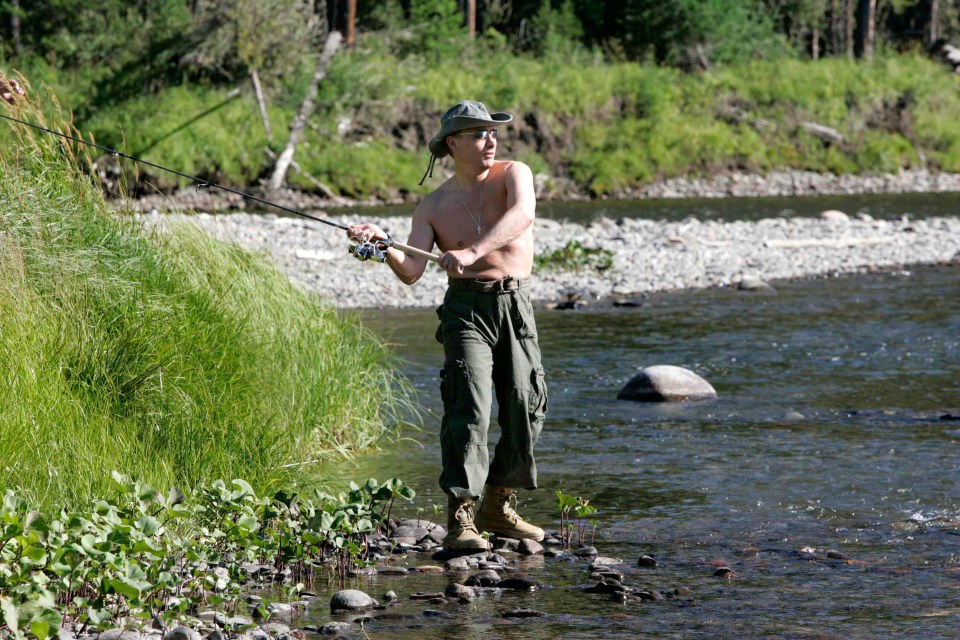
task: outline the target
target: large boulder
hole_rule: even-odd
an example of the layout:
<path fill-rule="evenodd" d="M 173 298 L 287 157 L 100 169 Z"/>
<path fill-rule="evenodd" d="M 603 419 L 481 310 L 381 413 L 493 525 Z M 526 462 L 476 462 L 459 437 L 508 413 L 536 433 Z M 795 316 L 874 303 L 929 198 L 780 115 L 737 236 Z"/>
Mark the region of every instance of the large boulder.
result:
<path fill-rule="evenodd" d="M 669 365 L 656 365 L 643 369 L 629 381 L 619 393 L 617 398 L 642 402 L 676 402 L 710 400 L 717 399 L 717 394 L 714 388 L 700 376 L 685 368 Z"/>

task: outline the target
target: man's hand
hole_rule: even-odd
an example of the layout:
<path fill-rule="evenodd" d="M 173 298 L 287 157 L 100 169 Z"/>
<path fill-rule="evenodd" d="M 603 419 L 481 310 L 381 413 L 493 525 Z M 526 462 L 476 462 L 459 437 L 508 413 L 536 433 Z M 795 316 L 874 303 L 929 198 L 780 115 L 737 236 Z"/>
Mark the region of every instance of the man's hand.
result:
<path fill-rule="evenodd" d="M 0 77 L 0 97 L 8 103 L 13 105 L 18 98 L 25 95 L 25 91 L 16 80 L 13 80 Z"/>
<path fill-rule="evenodd" d="M 361 242 L 371 241 L 375 239 L 386 239 L 390 236 L 377 225 L 366 223 L 359 225 L 349 226 L 346 233 L 349 239 Z"/>
<path fill-rule="evenodd" d="M 471 248 L 466 249 L 447 251 L 440 256 L 438 263 L 443 269 L 450 273 L 462 274 L 464 270 L 474 264 L 478 258 L 476 251 Z"/>

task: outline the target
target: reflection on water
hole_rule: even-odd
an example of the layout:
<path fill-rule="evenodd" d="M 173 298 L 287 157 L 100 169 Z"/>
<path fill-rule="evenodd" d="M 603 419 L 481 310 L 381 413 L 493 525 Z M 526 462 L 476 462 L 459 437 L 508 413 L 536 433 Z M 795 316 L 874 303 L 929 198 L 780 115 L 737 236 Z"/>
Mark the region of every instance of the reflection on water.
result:
<path fill-rule="evenodd" d="M 950 637 L 957 627 L 960 554 L 960 502 L 956 472 L 960 423 L 941 418 L 960 413 L 960 270 L 932 266 L 904 273 L 785 283 L 772 295 L 715 290 L 653 296 L 639 309 L 539 313 L 538 320 L 551 394 L 548 422 L 538 447 L 542 491 L 522 493 L 521 508 L 536 522 L 556 528 L 554 490 L 589 497 L 600 510 L 596 544 L 604 554 L 624 558 L 628 585 L 668 591 L 687 586 L 693 594 L 660 602 L 617 604 L 572 588 L 589 583 L 585 565 L 538 559 L 524 570 L 554 588 L 441 608 L 456 621 L 419 616 L 424 607 L 404 598 L 415 591 L 441 591 L 451 579 L 443 576 L 377 577 L 357 585 L 374 595 L 395 589 L 416 621 L 374 621 L 365 627 L 372 637 L 416 638 L 507 637 L 513 638 L 680 637 L 686 638 L 797 637 L 857 638 Z M 437 375 L 443 355 L 432 337 L 434 318 L 431 309 L 370 312 L 366 324 L 395 343 L 427 408 L 438 412 Z M 436 484 L 438 472 L 437 419 L 428 418 L 416 444 L 402 443 L 343 470 L 344 477 L 400 477 L 417 488 L 419 506 L 443 502 Z M 670 363 L 694 369 L 717 387 L 719 402 L 687 405 L 645 405 L 615 400 L 618 391 L 639 367 Z M 516 622 L 499 616 L 516 605 L 546 611 L 548 617 Z M 716 578 L 707 560 L 727 560 L 740 578 Z M 644 570 L 634 565 L 641 552 L 658 558 L 661 567 Z M 831 549 L 850 556 L 855 562 L 826 558 Z"/>

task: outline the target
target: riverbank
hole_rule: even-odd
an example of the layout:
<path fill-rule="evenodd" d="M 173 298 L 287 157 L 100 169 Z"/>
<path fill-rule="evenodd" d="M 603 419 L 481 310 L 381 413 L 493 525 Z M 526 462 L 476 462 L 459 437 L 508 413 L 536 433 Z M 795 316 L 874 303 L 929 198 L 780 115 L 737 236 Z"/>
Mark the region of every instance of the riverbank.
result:
<path fill-rule="evenodd" d="M 625 189 L 617 199 L 680 199 L 684 198 L 775 197 L 924 193 L 960 193 L 960 173 L 936 173 L 925 170 L 906 170 L 893 174 L 863 175 L 841 175 L 795 170 L 769 172 L 765 175 L 735 172 L 706 178 L 678 178 L 651 183 L 642 187 Z M 186 211 L 212 213 L 262 210 L 265 205 L 235 193 L 215 189 L 188 187 L 169 195 L 158 194 L 112 201 L 114 208 L 142 213 Z M 409 192 L 405 198 L 382 199 L 374 197 L 363 199 L 338 198 L 334 200 L 317 194 L 295 189 L 286 189 L 270 192 L 251 186 L 246 193 L 288 208 L 306 211 L 415 204 L 422 196 Z M 589 194 L 577 188 L 573 182 L 540 173 L 535 178 L 538 201 L 591 200 Z M 433 181 L 438 184 L 453 174 L 441 165 Z"/>
<path fill-rule="evenodd" d="M 960 253 L 960 217 L 942 217 L 922 219 L 877 220 L 865 215 L 832 214 L 819 218 L 773 218 L 752 222 L 723 222 L 689 219 L 679 222 L 660 222 L 648 219 L 598 219 L 588 225 L 539 218 L 535 228 L 538 255 L 548 255 L 575 242 L 610 252 L 611 266 L 602 272 L 588 267 L 579 270 L 543 269 L 535 273 L 532 296 L 545 306 L 577 300 L 579 304 L 616 298 L 637 298 L 656 292 L 693 288 L 737 286 L 750 289 L 778 279 L 826 276 L 954 261 Z M 299 218 L 240 213 L 221 215 L 153 214 L 145 216 L 147 220 L 188 218 L 211 234 L 268 255 L 294 282 L 343 308 L 414 307 L 439 305 L 445 289 L 446 274 L 431 264 L 415 287 L 401 284 L 384 264 L 355 261 L 347 252 L 347 240 L 341 231 Z M 409 236 L 409 218 L 348 215 L 328 218 L 344 225 L 373 221 L 400 240 Z"/>

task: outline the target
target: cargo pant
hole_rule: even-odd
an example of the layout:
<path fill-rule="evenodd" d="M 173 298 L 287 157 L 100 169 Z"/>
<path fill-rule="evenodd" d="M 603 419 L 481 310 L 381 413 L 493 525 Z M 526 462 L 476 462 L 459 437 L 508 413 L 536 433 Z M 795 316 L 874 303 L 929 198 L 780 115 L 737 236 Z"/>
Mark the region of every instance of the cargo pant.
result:
<path fill-rule="evenodd" d="M 444 410 L 441 426 L 442 470 L 439 484 L 445 492 L 458 498 L 476 497 L 482 494 L 484 484 L 514 488 L 537 488 L 537 476 L 534 448 L 542 428 L 547 406 L 547 393 L 529 290 L 529 280 L 507 279 L 495 281 L 451 279 L 443 304 L 438 310 L 441 321 L 436 338 L 444 344 L 445 360 L 441 376 L 441 393 Z M 501 434 L 490 463 L 487 443 L 494 389 L 499 410 L 498 418 Z"/>

